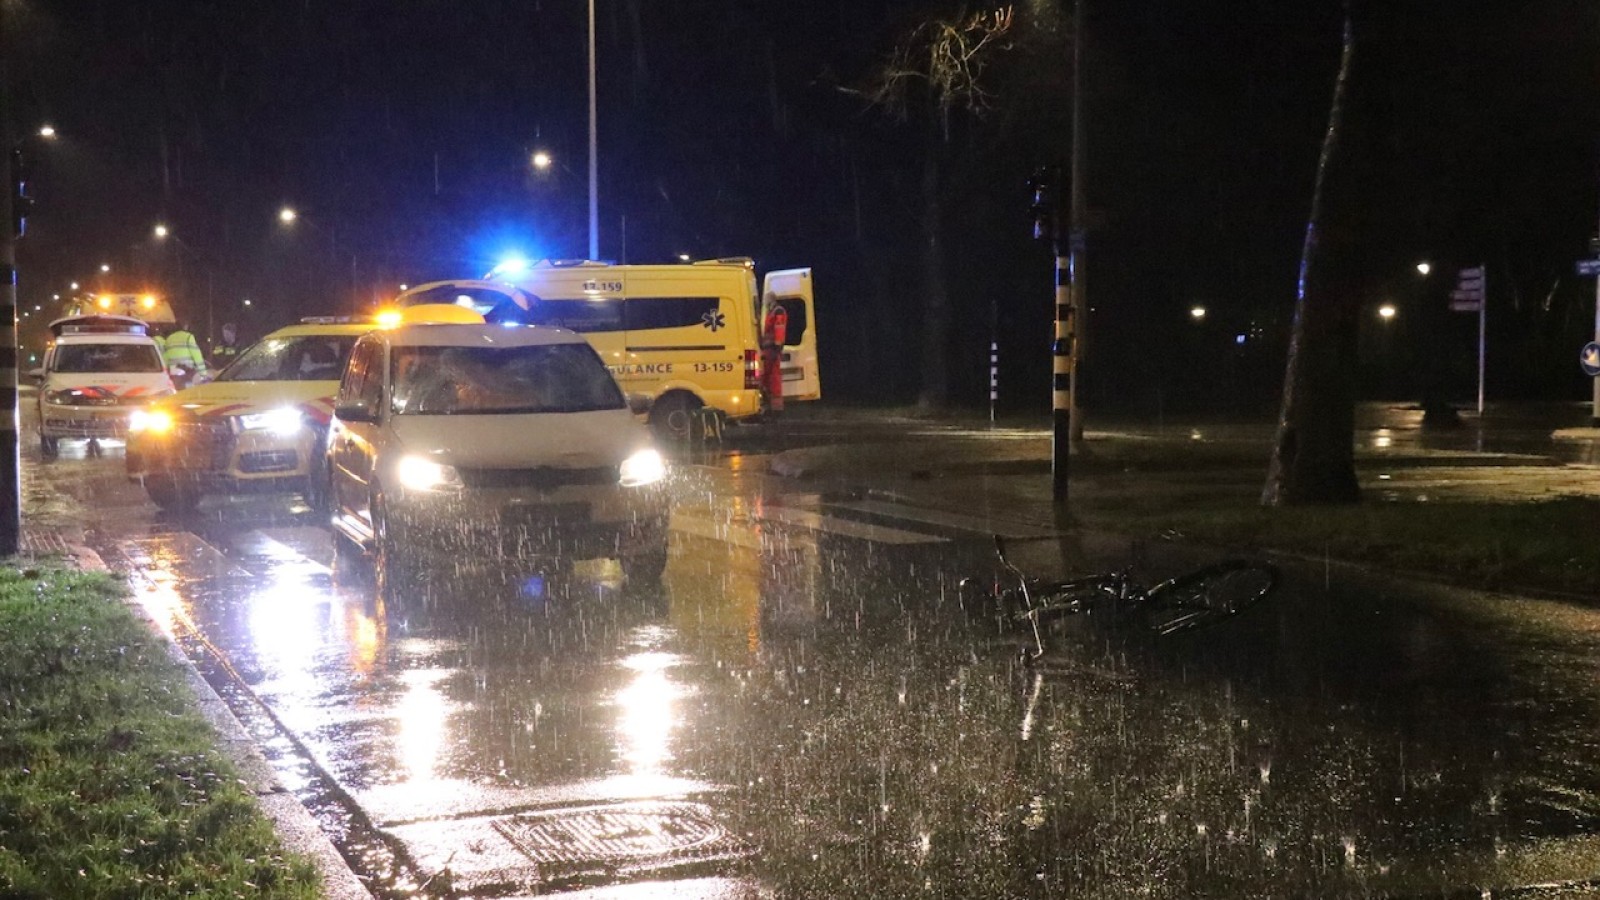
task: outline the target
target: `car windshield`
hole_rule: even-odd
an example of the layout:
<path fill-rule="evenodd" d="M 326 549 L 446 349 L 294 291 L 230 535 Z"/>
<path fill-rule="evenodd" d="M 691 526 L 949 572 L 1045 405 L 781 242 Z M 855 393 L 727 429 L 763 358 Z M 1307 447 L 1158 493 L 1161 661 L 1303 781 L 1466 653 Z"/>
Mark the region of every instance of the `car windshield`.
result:
<path fill-rule="evenodd" d="M 588 344 L 565 344 L 501 347 L 454 347 L 422 346 L 397 348 L 392 355 L 393 375 L 393 411 L 398 414 L 440 415 L 578 412 L 625 408 L 625 400 L 611 375 Z"/>
<path fill-rule="evenodd" d="M 153 344 L 129 343 L 105 343 L 101 344 L 62 344 L 57 347 L 53 367 L 54 371 L 64 373 L 158 373 L 165 370 L 159 351 Z"/>
<path fill-rule="evenodd" d="M 239 382 L 252 381 L 339 381 L 357 336 L 308 335 L 291 337 L 268 337 L 251 346 L 232 364 L 220 372 L 215 380 Z"/>

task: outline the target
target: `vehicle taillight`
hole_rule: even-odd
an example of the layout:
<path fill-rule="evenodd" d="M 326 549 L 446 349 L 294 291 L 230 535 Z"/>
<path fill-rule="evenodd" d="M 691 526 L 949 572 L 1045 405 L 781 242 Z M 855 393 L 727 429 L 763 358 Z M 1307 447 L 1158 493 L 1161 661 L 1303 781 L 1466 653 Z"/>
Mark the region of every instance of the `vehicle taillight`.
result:
<path fill-rule="evenodd" d="M 746 349 L 744 353 L 744 389 L 749 390 L 759 390 L 761 383 L 760 374 L 760 358 L 758 350 Z"/>

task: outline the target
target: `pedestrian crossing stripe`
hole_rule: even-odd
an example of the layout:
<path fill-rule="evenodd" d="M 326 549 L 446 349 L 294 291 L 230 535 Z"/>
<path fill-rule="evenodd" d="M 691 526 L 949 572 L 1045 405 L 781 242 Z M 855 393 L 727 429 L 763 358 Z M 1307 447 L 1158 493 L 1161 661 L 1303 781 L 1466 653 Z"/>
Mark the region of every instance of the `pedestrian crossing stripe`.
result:
<path fill-rule="evenodd" d="M 874 500 L 859 501 L 828 504 L 833 508 L 855 511 L 965 532 L 987 535 L 998 535 L 1010 539 L 1057 537 L 1057 530 L 1046 526 L 924 507 L 919 507 Z"/>
<path fill-rule="evenodd" d="M 753 549 L 761 547 L 760 525 L 770 525 L 891 545 L 909 546 L 938 544 L 998 534 L 1009 539 L 1049 538 L 1059 533 L 1049 526 L 877 500 L 825 501 L 810 495 L 790 495 L 778 503 L 765 504 L 735 518 L 720 518 L 714 510 L 677 511 L 672 520 L 672 530 Z"/>
<path fill-rule="evenodd" d="M 757 514 L 757 518 L 782 524 L 791 525 L 841 536 L 857 538 L 877 543 L 903 545 L 949 542 L 946 537 L 867 523 L 833 516 L 806 509 L 787 506 L 763 506 Z"/>

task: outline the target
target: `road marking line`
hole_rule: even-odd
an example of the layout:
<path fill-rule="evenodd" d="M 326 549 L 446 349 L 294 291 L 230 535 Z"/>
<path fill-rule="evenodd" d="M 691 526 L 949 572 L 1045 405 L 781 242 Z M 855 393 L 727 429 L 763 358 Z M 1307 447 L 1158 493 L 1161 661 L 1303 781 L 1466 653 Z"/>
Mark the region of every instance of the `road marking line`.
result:
<path fill-rule="evenodd" d="M 193 533 L 180 532 L 122 541 L 121 550 L 129 560 L 145 572 L 160 570 L 172 571 L 181 568 L 185 572 L 203 573 L 208 577 L 249 577 L 251 573 L 239 566 L 223 552 Z"/>
<path fill-rule="evenodd" d="M 726 543 L 746 549 L 760 550 L 762 545 L 760 534 L 751 529 L 747 521 L 736 522 L 725 519 L 717 519 L 678 512 L 673 515 L 670 524 L 670 530 L 693 536 Z"/>
<path fill-rule="evenodd" d="M 948 538 L 888 527 L 866 524 L 806 510 L 779 506 L 765 506 L 755 513 L 756 518 L 879 543 L 904 545 L 948 542 Z"/>
<path fill-rule="evenodd" d="M 825 507 L 850 510 L 926 524 L 955 528 L 985 535 L 999 534 L 1003 537 L 1015 539 L 1053 537 L 1059 532 L 1048 527 L 987 516 L 968 515 L 931 508 L 908 506 L 888 502 L 867 500 L 847 503 L 825 503 Z"/>

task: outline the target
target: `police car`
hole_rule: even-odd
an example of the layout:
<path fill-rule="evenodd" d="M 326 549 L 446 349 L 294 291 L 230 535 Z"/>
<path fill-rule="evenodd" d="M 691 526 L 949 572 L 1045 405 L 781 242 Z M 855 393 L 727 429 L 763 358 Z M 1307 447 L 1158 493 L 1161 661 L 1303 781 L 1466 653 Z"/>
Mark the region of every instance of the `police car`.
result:
<path fill-rule="evenodd" d="M 148 334 L 146 323 L 135 318 L 113 315 L 87 315 L 61 318 L 50 324 L 51 338 L 41 367 L 33 372 L 38 388 L 41 451 L 47 458 L 56 455 L 61 440 L 121 438 L 125 432 L 130 410 L 175 391 L 157 344 Z"/>
<path fill-rule="evenodd" d="M 274 332 L 249 347 L 210 382 L 183 390 L 134 413 L 129 420 L 125 470 L 131 478 L 142 482 L 151 500 L 166 511 L 192 510 L 205 494 L 286 491 L 301 492 L 313 506 L 320 504 L 326 431 L 343 368 L 357 338 L 377 327 L 371 319 L 312 318 Z"/>

